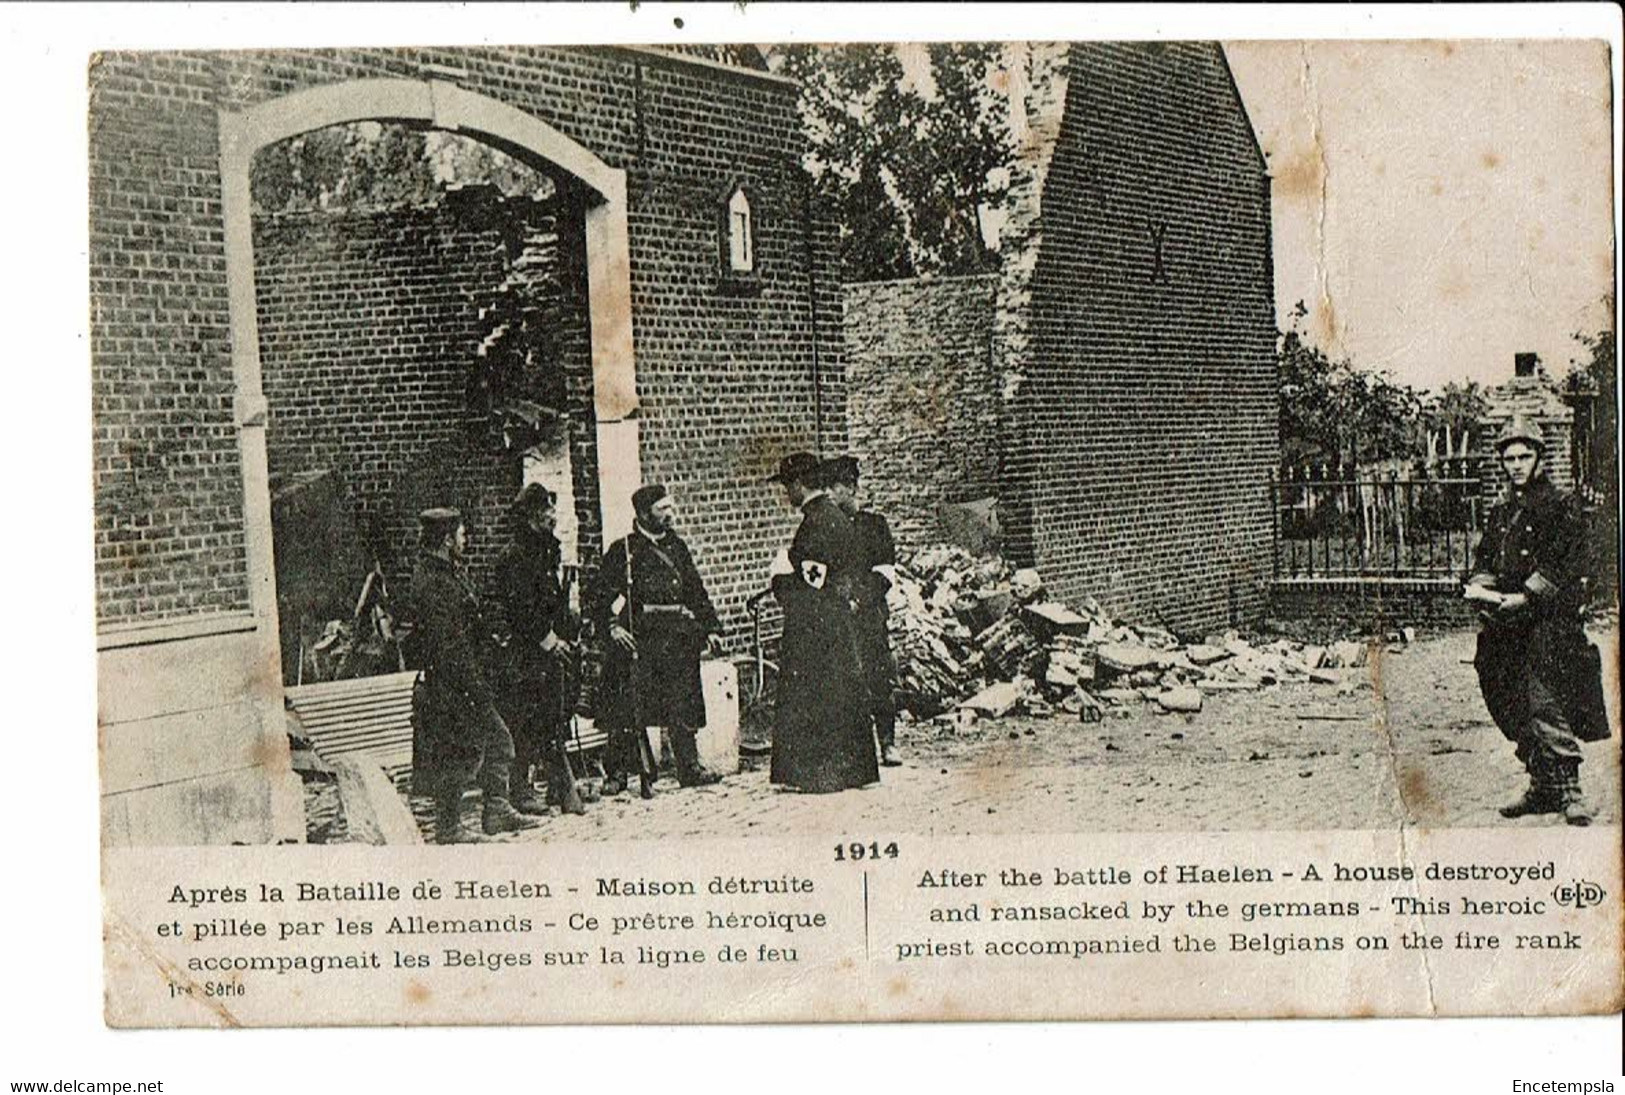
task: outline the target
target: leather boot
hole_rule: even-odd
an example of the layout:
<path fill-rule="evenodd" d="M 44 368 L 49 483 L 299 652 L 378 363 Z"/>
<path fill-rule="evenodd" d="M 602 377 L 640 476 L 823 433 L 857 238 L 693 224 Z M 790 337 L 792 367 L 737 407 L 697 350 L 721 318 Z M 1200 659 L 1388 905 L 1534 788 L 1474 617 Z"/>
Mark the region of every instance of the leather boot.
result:
<path fill-rule="evenodd" d="M 478 838 L 461 823 L 461 794 L 454 796 L 446 796 L 436 800 L 434 835 L 434 842 L 441 845 L 473 842 Z"/>
<path fill-rule="evenodd" d="M 521 814 L 527 814 L 532 817 L 548 817 L 548 803 L 536 793 L 536 787 L 531 785 L 530 780 L 525 780 L 522 786 L 518 786 L 509 797 L 509 803 Z"/>
<path fill-rule="evenodd" d="M 1530 785 L 1519 799 L 1514 802 L 1499 808 L 1499 813 L 1502 817 L 1510 819 L 1526 816 L 1558 812 L 1563 809 L 1562 803 L 1552 787 L 1540 779 L 1532 777 Z"/>
<path fill-rule="evenodd" d="M 482 827 L 485 834 L 490 835 L 536 828 L 540 823 L 535 817 L 526 815 L 516 810 L 508 796 L 508 771 L 505 765 L 489 765 L 481 779 L 483 804 L 482 815 Z"/>
<path fill-rule="evenodd" d="M 1578 764 L 1566 764 L 1558 770 L 1556 796 L 1559 808 L 1567 824 L 1579 827 L 1589 826 L 1594 819 L 1595 812 L 1583 795 L 1579 779 Z"/>
<path fill-rule="evenodd" d="M 721 775 L 705 767 L 699 760 L 695 730 L 674 728 L 671 731 L 672 746 L 675 757 L 680 787 L 691 787 L 712 785 L 721 781 Z"/>

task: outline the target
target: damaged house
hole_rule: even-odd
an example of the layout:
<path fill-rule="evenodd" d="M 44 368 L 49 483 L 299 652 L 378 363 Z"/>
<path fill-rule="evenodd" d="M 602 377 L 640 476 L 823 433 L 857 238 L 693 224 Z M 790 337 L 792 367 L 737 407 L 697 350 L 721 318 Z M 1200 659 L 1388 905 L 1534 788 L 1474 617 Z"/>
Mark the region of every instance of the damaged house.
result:
<path fill-rule="evenodd" d="M 904 547 L 950 538 L 978 547 L 995 538 L 1012 565 L 1037 567 L 1052 594 L 1075 602 L 1089 595 L 1116 614 L 1196 634 L 1262 616 L 1271 573 L 1270 474 L 1278 459 L 1270 182 L 1266 164 L 1220 45 L 1199 43 L 1091 44 L 1033 47 L 1030 79 L 1011 91 L 1012 187 L 1009 215 L 1000 232 L 1000 270 L 990 275 L 852 284 L 844 289 L 851 443 L 865 463 L 865 491 L 872 505 L 891 516 Z"/>

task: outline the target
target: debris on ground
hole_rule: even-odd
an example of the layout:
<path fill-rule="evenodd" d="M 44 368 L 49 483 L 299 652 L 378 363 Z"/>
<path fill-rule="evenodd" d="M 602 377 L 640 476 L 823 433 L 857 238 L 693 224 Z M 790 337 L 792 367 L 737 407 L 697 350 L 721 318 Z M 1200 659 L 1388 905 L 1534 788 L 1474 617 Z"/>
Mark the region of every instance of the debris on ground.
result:
<path fill-rule="evenodd" d="M 1050 598 L 1039 574 L 1030 569 L 1013 570 L 998 556 L 977 557 L 956 546 L 934 546 L 920 551 L 898 567 L 888 600 L 902 711 L 917 719 L 936 719 L 959 732 L 983 719 L 1019 714 L 1038 717 L 1060 713 L 1084 722 L 1100 722 L 1118 708 L 1147 703 L 1166 713 L 1199 714 L 1207 695 L 1229 691 L 1252 691 L 1287 684 L 1331 685 L 1343 694 L 1360 687 L 1370 648 L 1350 639 L 1319 645 L 1290 639 L 1253 640 L 1233 630 L 1186 643 L 1165 628 L 1116 620 L 1090 597 L 1073 604 Z M 1412 642 L 1413 634 L 1390 635 L 1395 642 Z"/>

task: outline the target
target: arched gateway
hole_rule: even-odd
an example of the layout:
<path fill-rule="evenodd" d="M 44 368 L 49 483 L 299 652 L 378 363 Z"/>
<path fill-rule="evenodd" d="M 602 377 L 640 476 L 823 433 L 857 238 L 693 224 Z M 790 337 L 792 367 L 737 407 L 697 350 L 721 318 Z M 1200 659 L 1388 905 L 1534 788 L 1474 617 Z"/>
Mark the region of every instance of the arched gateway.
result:
<path fill-rule="evenodd" d="M 582 473 L 598 490 L 583 562 L 629 526 L 629 493 L 642 477 L 667 481 L 685 502 L 684 528 L 726 622 L 741 626 L 746 601 L 792 520 L 761 480 L 787 447 L 840 446 L 844 428 L 833 232 L 809 199 L 793 83 L 747 65 L 661 50 L 519 47 L 457 50 L 106 54 L 91 64 L 91 258 L 100 742 L 104 841 L 110 845 L 252 843 L 303 838 L 302 786 L 290 767 L 285 728 L 267 446 L 270 413 L 261 374 L 250 169 L 257 150 L 327 126 L 368 120 L 450 131 L 489 144 L 567 184 L 580 218 L 591 394 L 582 391 Z M 752 234 L 749 276 L 727 266 L 721 197 L 736 190 L 748 195 Z"/>

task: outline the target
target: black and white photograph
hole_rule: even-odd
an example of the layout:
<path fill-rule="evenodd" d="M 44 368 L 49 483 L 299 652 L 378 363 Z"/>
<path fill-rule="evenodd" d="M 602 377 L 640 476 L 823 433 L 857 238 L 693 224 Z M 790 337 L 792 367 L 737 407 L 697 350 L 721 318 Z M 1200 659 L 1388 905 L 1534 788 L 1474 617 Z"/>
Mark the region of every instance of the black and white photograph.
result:
<path fill-rule="evenodd" d="M 104 828 L 110 845 L 624 840 L 831 831 L 870 822 L 944 834 L 1617 824 L 1620 785 L 1600 666 L 1617 662 L 1617 487 L 1611 207 L 1602 43 L 981 43 L 101 54 L 91 63 L 91 267 Z M 1409 105 L 1404 133 L 1381 145 L 1365 139 Z M 1451 143 L 1468 97 L 1476 129 Z"/>
<path fill-rule="evenodd" d="M 84 329 L 62 364 L 84 383 L 83 628 L 93 639 L 96 790 L 71 788 L 97 816 L 104 1024 L 127 1028 L 935 1022 L 1614 1015 L 1622 1004 L 1617 295 L 1618 30 L 1466 31 L 1442 18 L 1399 33 L 1162 16 L 951 21 L 815 23 L 778 5 L 514 5 L 506 23 L 450 20 L 217 37 L 158 22 L 84 49 Z"/>

